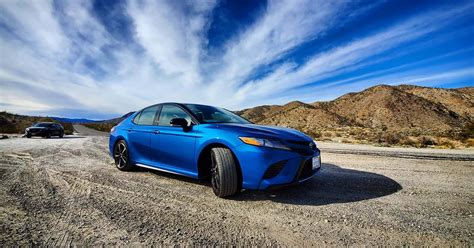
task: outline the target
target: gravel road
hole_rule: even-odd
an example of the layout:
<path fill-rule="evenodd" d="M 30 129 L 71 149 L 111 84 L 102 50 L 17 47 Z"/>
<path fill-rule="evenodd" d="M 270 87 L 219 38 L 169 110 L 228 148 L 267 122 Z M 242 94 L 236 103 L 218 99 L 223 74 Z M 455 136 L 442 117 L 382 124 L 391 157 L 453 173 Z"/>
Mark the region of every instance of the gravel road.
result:
<path fill-rule="evenodd" d="M 53 246 L 116 245 L 165 245 L 178 244 L 201 245 L 224 245 L 228 244 L 292 246 L 327 245 L 335 246 L 358 245 L 404 245 L 473 246 L 474 212 L 474 154 L 472 150 L 443 150 L 392 148 L 321 143 L 323 166 L 318 176 L 303 184 L 271 191 L 246 191 L 231 199 L 220 199 L 214 196 L 208 183 L 148 170 L 138 169 L 133 172 L 119 172 L 114 166 L 107 152 L 107 138 L 82 126 L 74 126 L 78 134 L 59 139 L 15 138 L 0 141 L 0 246 L 34 245 Z"/>

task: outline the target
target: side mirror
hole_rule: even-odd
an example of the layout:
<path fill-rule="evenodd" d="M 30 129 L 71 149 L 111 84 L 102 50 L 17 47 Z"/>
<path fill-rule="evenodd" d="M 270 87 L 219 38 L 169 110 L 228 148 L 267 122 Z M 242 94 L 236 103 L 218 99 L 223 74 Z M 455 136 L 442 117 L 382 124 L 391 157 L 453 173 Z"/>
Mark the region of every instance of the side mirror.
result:
<path fill-rule="evenodd" d="M 171 126 L 179 126 L 185 128 L 188 126 L 188 123 L 186 119 L 182 118 L 172 118 L 170 122 Z"/>

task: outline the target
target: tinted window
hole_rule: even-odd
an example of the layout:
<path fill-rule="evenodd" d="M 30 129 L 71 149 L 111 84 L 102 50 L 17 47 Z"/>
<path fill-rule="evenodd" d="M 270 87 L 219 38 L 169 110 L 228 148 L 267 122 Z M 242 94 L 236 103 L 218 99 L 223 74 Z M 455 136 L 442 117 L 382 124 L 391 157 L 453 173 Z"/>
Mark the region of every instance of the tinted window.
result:
<path fill-rule="evenodd" d="M 175 118 L 183 118 L 187 120 L 188 122 L 188 126 L 191 122 L 191 117 L 183 110 L 179 107 L 174 105 L 164 105 L 161 111 L 159 119 L 159 125 L 162 126 L 171 126 L 170 121 Z"/>
<path fill-rule="evenodd" d="M 136 124 L 137 124 L 141 114 L 141 112 L 139 113 L 133 118 L 133 122 Z"/>
<path fill-rule="evenodd" d="M 138 120 L 135 120 L 136 124 L 141 125 L 154 125 L 154 123 L 155 115 L 159 107 L 158 106 L 154 106 L 143 110 L 140 114 Z"/>
<path fill-rule="evenodd" d="M 246 124 L 250 123 L 250 122 L 235 114 L 229 111 L 224 109 L 211 106 L 192 104 L 186 104 L 186 106 L 192 111 L 194 115 L 198 120 L 199 122 L 206 123 L 235 123 Z"/>
<path fill-rule="evenodd" d="M 51 125 L 48 123 L 38 123 L 33 126 L 37 127 L 48 127 Z"/>

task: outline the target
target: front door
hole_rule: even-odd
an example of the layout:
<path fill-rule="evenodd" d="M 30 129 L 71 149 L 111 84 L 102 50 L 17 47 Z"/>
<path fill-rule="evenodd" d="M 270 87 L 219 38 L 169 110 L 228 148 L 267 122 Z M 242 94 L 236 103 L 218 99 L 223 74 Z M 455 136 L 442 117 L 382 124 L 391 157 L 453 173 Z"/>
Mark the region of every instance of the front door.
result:
<path fill-rule="evenodd" d="M 156 130 L 151 136 L 151 145 L 153 160 L 155 165 L 165 170 L 193 177 L 197 177 L 197 172 L 195 162 L 195 148 L 196 132 L 191 125 L 191 118 L 179 105 L 167 104 L 162 107 L 158 121 L 158 126 L 156 126 Z M 187 120 L 190 128 L 185 130 L 181 127 L 177 126 L 171 126 L 170 121 L 175 118 L 183 118 Z"/>

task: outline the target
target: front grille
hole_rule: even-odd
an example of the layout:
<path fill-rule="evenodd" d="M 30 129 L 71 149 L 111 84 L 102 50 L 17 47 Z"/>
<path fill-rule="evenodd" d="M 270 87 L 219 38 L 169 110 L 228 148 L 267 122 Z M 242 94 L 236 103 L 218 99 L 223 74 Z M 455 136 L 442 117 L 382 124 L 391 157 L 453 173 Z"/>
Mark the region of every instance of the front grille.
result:
<path fill-rule="evenodd" d="M 304 156 L 308 156 L 313 155 L 317 148 L 316 147 L 313 142 L 303 141 L 287 141 L 287 145 L 291 150 L 300 154 Z"/>

